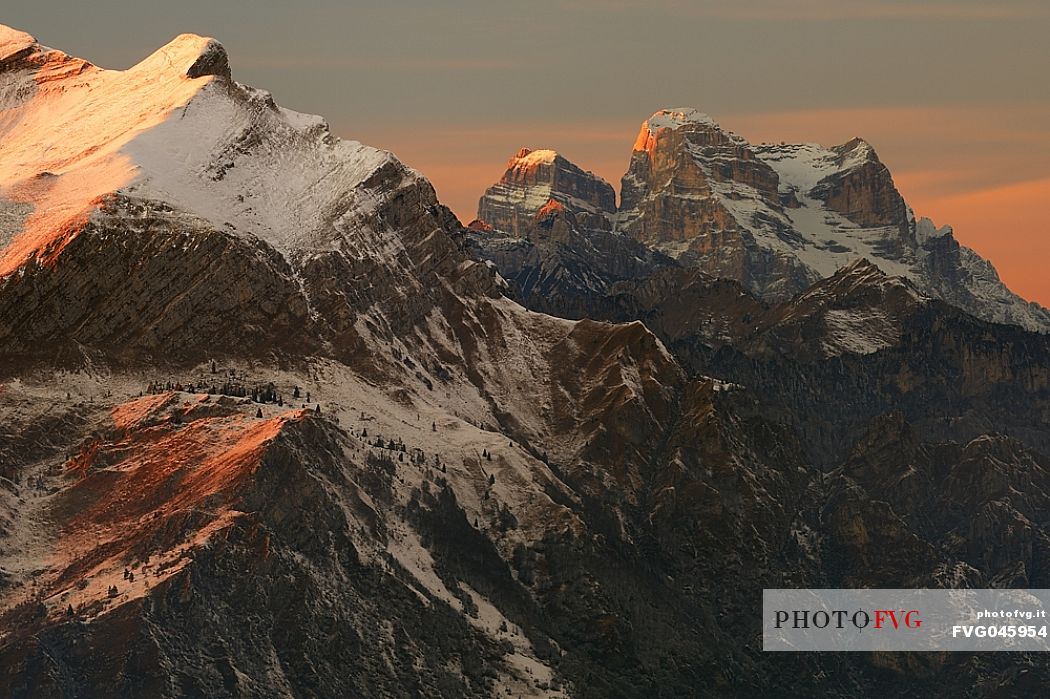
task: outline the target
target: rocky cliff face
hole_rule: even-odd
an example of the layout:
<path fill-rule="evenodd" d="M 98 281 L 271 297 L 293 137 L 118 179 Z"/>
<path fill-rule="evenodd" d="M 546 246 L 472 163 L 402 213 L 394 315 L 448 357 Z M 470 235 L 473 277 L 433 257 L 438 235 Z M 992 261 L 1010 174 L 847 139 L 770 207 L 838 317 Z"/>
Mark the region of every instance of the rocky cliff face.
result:
<path fill-rule="evenodd" d="M 262 355 L 273 351 L 320 347 L 319 330 L 287 260 L 262 241 L 245 241 L 151 202 L 122 195 L 107 199 L 64 249 L 57 265 L 34 260 L 0 282 L 0 338 L 6 373 L 44 360 L 74 367 L 100 352 L 130 363 L 147 363 L 176 357 L 199 358 L 245 350 Z"/>
<path fill-rule="evenodd" d="M 1018 324 L 1031 329 L 1047 330 L 1050 317 L 1044 309 L 1031 306 L 983 273 L 979 258 L 967 249 L 968 259 L 952 259 L 928 243 L 927 225 L 916 220 L 895 187 L 889 171 L 869 144 L 858 138 L 831 149 L 813 145 L 753 145 L 729 134 L 714 142 L 734 141 L 731 149 L 688 143 L 692 133 L 719 130 L 709 119 L 684 110 L 658 112 L 656 135 L 647 122 L 632 157 L 632 166 L 624 180 L 625 228 L 713 274 L 738 279 L 759 296 L 777 299 L 796 293 L 817 279 L 828 276 L 857 257 L 865 257 L 889 274 L 907 277 L 925 292 L 961 305 L 965 310 L 988 320 Z M 711 185 L 701 198 L 721 204 L 706 203 L 702 210 L 689 211 L 698 192 L 682 187 L 674 177 L 647 179 L 647 168 L 658 170 L 663 163 L 693 160 L 676 166 L 675 172 L 704 173 Z M 738 242 L 706 244 L 690 235 L 699 221 L 711 221 L 708 231 L 742 230 L 749 234 Z M 670 230 L 666 233 L 646 231 L 646 204 L 634 204 L 638 181 L 648 181 L 640 200 L 659 207 L 653 226 Z M 730 253 L 734 259 L 744 259 L 742 250 L 749 249 L 748 262 L 734 271 L 721 258 Z M 677 160 L 655 153 L 662 147 L 678 153 Z M 694 259 L 682 240 L 705 253 Z M 795 275 L 785 271 L 784 266 L 803 270 Z M 674 243 L 668 243 L 683 231 L 688 232 Z M 684 128 L 684 136 L 673 135 Z M 666 199 L 677 202 L 668 207 Z"/>
<path fill-rule="evenodd" d="M 790 192 L 781 199 L 778 174 L 755 155 L 744 139 L 723 130 L 707 116 L 685 109 L 659 111 L 643 123 L 634 147 L 628 172 L 623 176 L 621 209 L 617 228 L 688 265 L 695 265 L 715 276 L 741 280 L 758 293 L 773 296 L 789 294 L 814 278 L 792 255 L 780 254 L 779 250 L 762 246 L 755 238 L 749 221 L 741 219 L 726 195 L 745 187 L 746 197 L 756 199 L 759 205 L 777 212 L 797 204 Z"/>
<path fill-rule="evenodd" d="M 909 216 L 904 200 L 896 189 L 888 169 L 879 159 L 873 148 L 862 139 L 856 138 L 846 143 L 831 148 L 835 170 L 821 179 L 808 193 L 823 202 L 826 206 L 861 227 L 869 228 L 891 226 L 906 230 Z"/>
<path fill-rule="evenodd" d="M 576 319 L 595 315 L 589 307 L 603 297 L 611 285 L 621 280 L 640 278 L 674 263 L 672 259 L 624 234 L 611 234 L 616 215 L 615 193 L 610 185 L 591 173 L 582 170 L 552 151 L 531 151 L 523 148 L 510 160 L 507 171 L 498 183 L 487 190 L 479 202 L 478 219 L 470 224 L 468 239 L 473 256 L 493 263 L 508 282 L 513 295 L 531 308 Z"/>
<path fill-rule="evenodd" d="M 622 228 L 645 242 L 656 245 L 691 241 L 700 235 L 736 227 L 732 212 L 726 208 L 717 193 L 715 188 L 736 183 L 753 189 L 765 204 L 780 207 L 778 176 L 768 165 L 758 159 L 742 138 L 723 130 L 710 118 L 693 110 L 661 110 L 644 122 L 635 143 L 629 168 L 623 179 Z M 706 168 L 705 164 L 717 160 L 721 164 L 716 168 Z"/>
<path fill-rule="evenodd" d="M 591 307 L 603 299 L 615 283 L 622 280 L 644 278 L 660 269 L 673 266 L 673 260 L 624 235 L 586 228 L 578 215 L 560 206 L 546 206 L 537 213 L 522 237 L 493 230 L 470 229 L 467 245 L 474 256 L 492 263 L 507 282 L 514 297 L 532 309 L 574 319 L 605 316 Z"/>

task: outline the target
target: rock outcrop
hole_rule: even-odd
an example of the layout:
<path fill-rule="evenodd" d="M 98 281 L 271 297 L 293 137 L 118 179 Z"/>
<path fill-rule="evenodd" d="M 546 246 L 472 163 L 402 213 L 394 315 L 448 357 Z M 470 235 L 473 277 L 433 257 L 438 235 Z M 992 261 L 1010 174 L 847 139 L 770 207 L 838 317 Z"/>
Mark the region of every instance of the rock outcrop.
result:
<path fill-rule="evenodd" d="M 506 171 L 500 181 L 488 189 L 479 201 L 478 218 L 497 229 L 522 237 L 531 225 L 534 217 L 545 208 L 557 207 L 573 212 L 584 227 L 605 230 L 610 228 L 609 215 L 615 213 L 616 207 L 615 193 L 612 186 L 591 172 L 585 172 L 554 151 L 521 148 L 508 162 Z"/>
<path fill-rule="evenodd" d="M 823 178 L 809 191 L 809 195 L 824 202 L 826 206 L 859 226 L 868 228 L 891 226 L 906 230 L 909 222 L 908 209 L 902 197 L 895 187 L 889 170 L 880 160 L 872 147 L 860 138 L 856 138 L 844 144 L 830 149 L 836 156 L 834 161 L 837 169 Z"/>

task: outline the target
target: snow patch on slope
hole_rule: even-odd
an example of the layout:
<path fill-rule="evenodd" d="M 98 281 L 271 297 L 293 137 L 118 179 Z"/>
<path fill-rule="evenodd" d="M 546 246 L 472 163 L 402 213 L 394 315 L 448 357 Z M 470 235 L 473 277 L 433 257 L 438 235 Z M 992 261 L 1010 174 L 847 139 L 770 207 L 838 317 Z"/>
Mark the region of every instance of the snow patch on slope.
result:
<path fill-rule="evenodd" d="M 861 355 L 870 354 L 892 346 L 899 337 L 899 332 L 893 320 L 877 309 L 854 309 L 850 310 L 828 309 L 824 316 L 827 334 L 822 344 L 830 356 L 844 352 Z"/>
<path fill-rule="evenodd" d="M 761 207 L 762 219 L 784 222 L 798 235 L 801 243 L 789 248 L 805 266 L 815 271 L 820 278 L 829 277 L 858 257 L 870 259 L 889 275 L 919 279 L 914 260 L 889 258 L 885 252 L 886 242 L 901 234 L 894 226 L 868 227 L 857 225 L 809 193 L 823 179 L 837 172 L 841 172 L 864 162 L 864 152 L 861 147 L 850 151 L 842 162 L 838 153 L 817 144 L 795 145 L 764 145 L 753 147 L 758 157 L 772 167 L 780 179 L 781 193 L 793 193 L 800 206 L 780 213 L 767 206 Z M 759 224 L 756 228 L 763 241 L 784 250 L 775 231 Z M 731 201 L 726 203 L 735 213 L 746 216 L 750 212 L 752 222 L 756 221 L 753 210 L 741 210 L 741 206 Z M 753 198 L 756 203 L 762 203 L 756 192 Z"/>
<path fill-rule="evenodd" d="M 166 201 L 208 219 L 216 228 L 261 238 L 283 252 L 331 248 L 340 220 L 346 221 L 355 213 L 363 217 L 376 208 L 377 200 L 354 190 L 384 166 L 401 167 L 392 154 L 351 141 L 338 141 L 329 135 L 322 119 L 275 107 L 268 93 L 238 85 L 215 85 L 198 93 L 180 113 L 127 146 L 127 152 L 140 169 L 140 178 L 126 190 L 138 196 Z M 405 178 L 414 176 L 404 169 Z"/>

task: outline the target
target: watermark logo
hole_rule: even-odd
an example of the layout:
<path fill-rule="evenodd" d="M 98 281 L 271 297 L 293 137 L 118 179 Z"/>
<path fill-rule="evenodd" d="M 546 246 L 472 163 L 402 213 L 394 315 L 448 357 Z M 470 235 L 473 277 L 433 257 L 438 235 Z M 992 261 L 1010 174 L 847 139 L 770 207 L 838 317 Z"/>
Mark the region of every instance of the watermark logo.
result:
<path fill-rule="evenodd" d="M 763 593 L 763 648 L 767 651 L 997 651 L 1049 651 L 1047 611 L 1050 607 L 1050 590 L 766 589 Z"/>

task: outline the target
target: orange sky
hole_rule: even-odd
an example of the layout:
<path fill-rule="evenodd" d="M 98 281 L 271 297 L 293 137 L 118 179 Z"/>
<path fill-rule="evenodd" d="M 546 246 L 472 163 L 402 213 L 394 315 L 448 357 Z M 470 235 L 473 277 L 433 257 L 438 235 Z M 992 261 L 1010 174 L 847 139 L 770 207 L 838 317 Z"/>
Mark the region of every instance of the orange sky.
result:
<path fill-rule="evenodd" d="M 771 113 L 713 114 L 721 124 L 755 142 L 771 141 L 840 143 L 858 135 L 871 142 L 893 173 L 899 189 L 917 214 L 953 226 L 957 239 L 991 260 L 1007 284 L 1020 295 L 1050 306 L 1050 276 L 1043 271 L 1043 261 L 1050 259 L 1050 170 L 1050 106 L 1036 103 L 942 108 L 829 109 Z M 506 161 L 519 147 L 554 148 L 580 166 L 598 173 L 619 189 L 619 178 L 625 171 L 639 124 L 646 113 L 633 120 L 568 124 L 525 122 L 486 127 L 403 130 L 395 127 L 363 133 L 356 129 L 355 137 L 390 149 L 430 178 L 441 197 L 465 223 L 475 216 L 478 196 L 501 175 Z"/>

